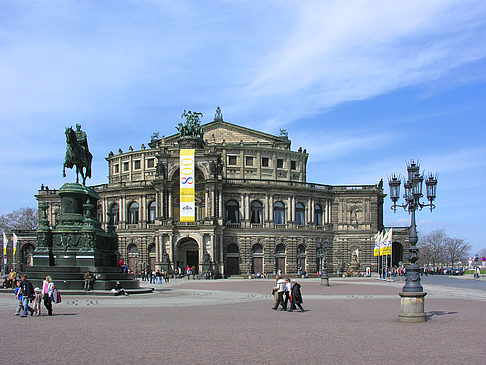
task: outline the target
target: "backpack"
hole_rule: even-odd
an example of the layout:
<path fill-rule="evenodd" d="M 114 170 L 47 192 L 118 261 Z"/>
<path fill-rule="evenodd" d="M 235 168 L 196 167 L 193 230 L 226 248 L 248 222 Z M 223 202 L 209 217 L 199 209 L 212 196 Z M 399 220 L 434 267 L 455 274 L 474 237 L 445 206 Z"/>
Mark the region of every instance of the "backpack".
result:
<path fill-rule="evenodd" d="M 53 291 L 51 297 L 52 301 L 57 304 L 57 303 L 61 303 L 62 299 L 61 300 L 61 296 L 57 288 L 55 287 L 53 287 Z"/>

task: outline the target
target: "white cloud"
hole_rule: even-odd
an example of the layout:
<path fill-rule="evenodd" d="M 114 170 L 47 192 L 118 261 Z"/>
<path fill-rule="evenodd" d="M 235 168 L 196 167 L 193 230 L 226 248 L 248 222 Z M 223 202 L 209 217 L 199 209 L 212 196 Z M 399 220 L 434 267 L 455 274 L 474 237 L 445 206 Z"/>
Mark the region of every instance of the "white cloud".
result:
<path fill-rule="evenodd" d="M 445 75 L 456 67 L 486 57 L 486 43 L 480 39 L 485 36 L 484 23 L 486 16 L 486 4 L 477 1 L 465 2 L 440 0 L 434 1 L 408 1 L 304 2 L 297 6 L 297 23 L 289 38 L 276 45 L 273 51 L 263 57 L 262 64 L 248 90 L 254 96 L 275 101 L 286 100 L 287 122 L 322 111 L 346 101 L 367 99 L 405 86 L 431 82 Z"/>

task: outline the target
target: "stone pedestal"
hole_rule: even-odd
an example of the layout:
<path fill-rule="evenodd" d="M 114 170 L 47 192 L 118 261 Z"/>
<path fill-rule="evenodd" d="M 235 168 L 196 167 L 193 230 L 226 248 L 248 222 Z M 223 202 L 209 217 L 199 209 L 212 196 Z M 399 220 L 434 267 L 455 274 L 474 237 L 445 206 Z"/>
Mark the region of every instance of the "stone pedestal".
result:
<path fill-rule="evenodd" d="M 103 230 L 96 214 L 97 201 L 101 198 L 96 191 L 88 187 L 75 183 L 67 183 L 58 191 L 61 198 L 61 212 L 56 226 L 50 227 L 46 215 L 47 206 L 44 202 L 40 202 L 39 207 L 42 214 L 37 232 L 37 246 L 33 255 L 33 266 L 28 267 L 29 276 L 34 285 L 39 286 L 47 275 L 51 276 L 59 290 L 83 290 L 84 284 L 84 275 L 88 270 L 97 277 L 94 286 L 94 290 L 109 291 L 113 287 L 116 281 L 120 281 L 124 289 L 135 290 L 139 288 L 139 282 L 126 273 L 122 273 L 118 266 L 118 238 L 111 218 L 107 231 Z"/>
<path fill-rule="evenodd" d="M 399 322 L 417 323 L 415 322 L 426 322 L 426 316 L 424 312 L 424 299 L 427 294 L 426 292 L 400 292 L 401 302 L 399 318 Z"/>

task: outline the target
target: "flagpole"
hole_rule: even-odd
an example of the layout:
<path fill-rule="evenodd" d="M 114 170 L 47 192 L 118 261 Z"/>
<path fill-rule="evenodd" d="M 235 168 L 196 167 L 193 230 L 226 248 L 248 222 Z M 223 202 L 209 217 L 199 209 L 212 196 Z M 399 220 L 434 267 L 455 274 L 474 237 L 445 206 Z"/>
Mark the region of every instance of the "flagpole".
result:
<path fill-rule="evenodd" d="M 392 273 L 393 257 L 393 253 L 392 240 L 391 242 L 391 247 L 390 262 L 390 270 Z M 391 282 L 391 278 L 390 276 L 390 280 Z"/>

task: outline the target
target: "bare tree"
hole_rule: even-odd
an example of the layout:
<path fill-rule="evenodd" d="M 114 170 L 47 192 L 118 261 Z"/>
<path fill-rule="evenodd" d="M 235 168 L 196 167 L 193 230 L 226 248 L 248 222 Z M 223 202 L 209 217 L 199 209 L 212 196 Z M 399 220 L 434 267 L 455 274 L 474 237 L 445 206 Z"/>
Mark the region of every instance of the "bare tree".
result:
<path fill-rule="evenodd" d="M 21 229 L 37 229 L 38 225 L 38 210 L 33 208 L 22 208 L 20 209 L 0 216 L 0 229 L 6 232 L 10 233 L 14 230 Z"/>
<path fill-rule="evenodd" d="M 471 249 L 471 245 L 468 244 L 464 239 L 460 238 L 449 238 L 449 236 L 446 240 L 444 250 L 445 248 L 445 255 L 448 262 L 450 262 L 452 267 L 454 267 L 455 263 L 462 260 L 467 257 Z"/>
<path fill-rule="evenodd" d="M 431 264 L 434 266 L 444 263 L 445 259 L 445 248 L 448 237 L 444 231 L 445 230 L 435 230 L 425 235 L 419 239 L 418 245 L 420 249 L 422 260 L 424 264 Z"/>

